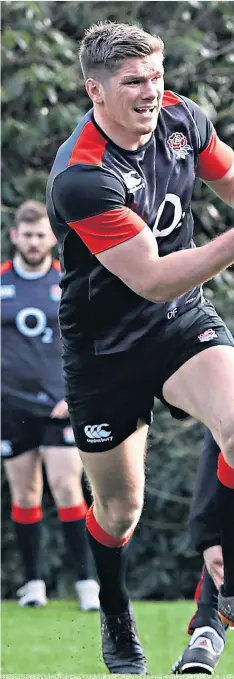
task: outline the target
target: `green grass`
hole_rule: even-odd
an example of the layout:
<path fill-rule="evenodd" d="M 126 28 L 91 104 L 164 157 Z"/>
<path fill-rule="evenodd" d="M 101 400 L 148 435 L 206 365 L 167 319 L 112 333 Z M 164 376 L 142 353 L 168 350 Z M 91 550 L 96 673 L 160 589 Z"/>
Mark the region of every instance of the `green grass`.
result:
<path fill-rule="evenodd" d="M 45 609 L 19 609 L 15 602 L 2 602 L 2 679 L 20 679 L 33 677 L 33 679 L 56 679 L 76 679 L 89 676 L 93 678 L 98 675 L 99 679 L 109 676 L 102 660 L 100 648 L 99 613 L 80 613 L 75 602 L 51 601 Z M 187 623 L 194 611 L 194 603 L 186 602 L 165 603 L 137 602 L 134 607 L 140 637 L 146 653 L 149 673 L 154 677 L 166 677 L 172 665 L 188 641 L 186 630 Z M 218 667 L 217 677 L 234 677 L 234 635 L 229 631 L 225 650 Z M 128 676 L 133 679 L 133 675 Z"/>

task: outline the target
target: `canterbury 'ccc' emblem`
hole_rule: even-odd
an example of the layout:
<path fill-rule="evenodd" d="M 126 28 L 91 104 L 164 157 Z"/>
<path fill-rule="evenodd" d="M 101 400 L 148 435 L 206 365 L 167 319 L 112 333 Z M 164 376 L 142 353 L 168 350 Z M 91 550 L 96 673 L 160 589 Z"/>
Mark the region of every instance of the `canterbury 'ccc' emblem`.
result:
<path fill-rule="evenodd" d="M 109 429 L 109 425 L 106 423 L 101 423 L 103 424 L 87 425 L 84 428 L 84 430 L 88 440 L 89 441 L 95 442 L 108 440 L 112 440 L 111 432 Z M 108 430 L 104 429 L 108 427 Z"/>

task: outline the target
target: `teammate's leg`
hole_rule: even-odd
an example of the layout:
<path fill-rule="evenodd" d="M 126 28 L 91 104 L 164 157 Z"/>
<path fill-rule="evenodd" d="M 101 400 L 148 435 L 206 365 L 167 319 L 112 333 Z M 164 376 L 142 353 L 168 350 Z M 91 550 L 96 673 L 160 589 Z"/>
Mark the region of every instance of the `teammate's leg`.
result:
<path fill-rule="evenodd" d="M 188 632 L 191 636 L 190 642 L 172 669 L 173 673 L 186 673 L 189 664 L 190 672 L 197 674 L 203 671 L 212 674 L 220 658 L 225 643 L 225 626 L 219 618 L 217 609 L 218 601 L 218 589 L 223 581 L 223 563 L 216 505 L 217 473 L 217 464 L 219 452 L 219 448 L 210 432 L 206 430 L 198 466 L 190 509 L 189 522 L 189 531 L 194 546 L 205 560 L 200 580 L 196 588 L 194 599 L 197 609 L 188 626 Z"/>
<path fill-rule="evenodd" d="M 45 466 L 48 480 L 57 508 L 59 517 L 63 531 L 65 540 L 69 550 L 76 578 L 75 588 L 79 599 L 81 610 L 86 611 L 99 609 L 99 600 L 98 596 L 99 588 L 98 584 L 95 578 L 95 570 L 87 534 L 86 525 L 86 520 L 87 506 L 84 499 L 81 480 L 82 478 L 83 468 L 79 454 L 76 447 L 67 445 L 68 446 L 42 446 L 41 453 Z"/>
<path fill-rule="evenodd" d="M 166 401 L 172 405 L 183 410 L 202 422 L 211 430 L 214 437 L 222 452 L 219 457 L 217 488 L 217 504 L 224 563 L 224 587 L 219 594 L 219 608 L 224 619 L 234 626 L 234 544 L 230 537 L 234 532 L 234 351 L 232 346 L 212 346 L 191 358 L 174 373 L 165 383 L 163 389 L 163 395 Z"/>
<path fill-rule="evenodd" d="M 175 674 L 208 674 L 212 675 L 217 664 L 224 649 L 225 639 L 225 626 L 218 617 L 217 606 L 218 593 L 216 587 L 205 566 L 204 565 L 201 577 L 196 589 L 194 599 L 197 606 L 197 611 L 190 621 L 188 631 L 191 636 L 189 643 L 171 670 Z"/>
<path fill-rule="evenodd" d="M 204 573 L 196 590 L 195 597 L 198 609 L 189 625 L 191 634 L 195 628 L 207 625 L 214 629 L 224 638 L 225 628 L 218 615 L 217 609 L 218 599 L 218 590 L 223 582 L 223 565 L 222 550 L 220 544 L 220 540 L 219 521 L 217 513 L 216 501 L 217 485 L 217 467 L 220 450 L 209 430 L 206 430 L 198 466 L 190 509 L 189 518 L 189 530 L 193 544 L 197 551 L 204 558 L 205 564 Z"/>
<path fill-rule="evenodd" d="M 142 425 L 121 444 L 110 450 L 102 453 L 94 453 L 81 452 L 81 458 L 88 478 L 91 485 L 94 501 L 87 514 L 87 526 L 100 584 L 100 598 L 101 608 L 103 653 L 104 659 L 110 671 L 116 673 L 127 673 L 146 674 L 145 658 L 137 636 L 125 581 L 127 554 L 127 547 L 131 536 L 140 518 L 144 499 L 144 459 L 148 426 Z"/>
<path fill-rule="evenodd" d="M 24 586 L 18 590 L 19 602 L 19 606 L 30 605 L 45 605 L 47 602 L 45 591 L 45 583 L 41 580 L 40 561 L 40 541 L 42 510 L 41 506 L 43 487 L 42 469 L 39 456 L 37 450 L 32 450 L 7 460 L 4 462 L 4 466 L 10 489 L 12 502 L 12 518 L 15 524 L 15 528 L 20 552 L 23 564 L 26 582 Z"/>

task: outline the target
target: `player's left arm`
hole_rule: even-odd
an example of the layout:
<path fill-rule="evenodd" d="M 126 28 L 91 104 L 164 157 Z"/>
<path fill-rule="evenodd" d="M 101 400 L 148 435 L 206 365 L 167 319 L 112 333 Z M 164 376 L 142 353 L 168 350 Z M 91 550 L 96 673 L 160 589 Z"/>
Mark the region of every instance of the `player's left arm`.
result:
<path fill-rule="evenodd" d="M 219 138 L 215 130 L 213 125 L 203 110 L 196 104 L 184 96 L 183 98 L 190 111 L 196 125 L 199 139 L 199 149 L 198 162 L 196 172 L 197 176 L 203 181 L 226 203 L 234 208 L 234 153 L 233 149 Z"/>
<path fill-rule="evenodd" d="M 234 151 L 226 144 L 220 140 L 214 129 L 213 130 L 208 146 L 199 156 L 197 175 L 226 203 L 233 207 L 234 207 Z"/>
<path fill-rule="evenodd" d="M 221 178 L 215 181 L 205 181 L 208 185 L 223 201 L 232 207 L 234 207 L 234 160 L 232 165 L 225 175 Z"/>

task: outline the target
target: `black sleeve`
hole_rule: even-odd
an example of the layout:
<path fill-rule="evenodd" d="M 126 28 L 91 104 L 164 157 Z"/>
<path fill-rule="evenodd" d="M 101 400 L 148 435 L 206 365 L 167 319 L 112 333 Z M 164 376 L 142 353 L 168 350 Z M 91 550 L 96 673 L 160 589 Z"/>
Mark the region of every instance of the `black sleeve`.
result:
<path fill-rule="evenodd" d="M 82 165 L 77 164 L 69 167 L 55 178 L 52 192 L 53 202 L 56 212 L 67 222 L 84 219 L 90 217 L 112 210 L 124 207 L 126 203 L 126 190 L 124 185 L 121 181 L 115 174 L 96 166 Z"/>
<path fill-rule="evenodd" d="M 220 450 L 209 430 L 207 430 L 205 434 L 203 445 L 199 461 L 194 490 L 191 503 L 189 519 L 189 528 L 193 544 L 198 552 L 202 554 L 205 549 L 211 546 L 220 544 L 220 536 L 218 524 L 218 519 L 216 507 L 217 473 L 217 469 L 218 457 Z"/>
<path fill-rule="evenodd" d="M 214 128 L 212 123 L 202 109 L 194 102 L 185 96 L 181 97 L 184 101 L 192 116 L 197 128 L 200 140 L 199 154 L 200 153 L 205 150 L 209 143 L 212 135 L 214 131 Z"/>

